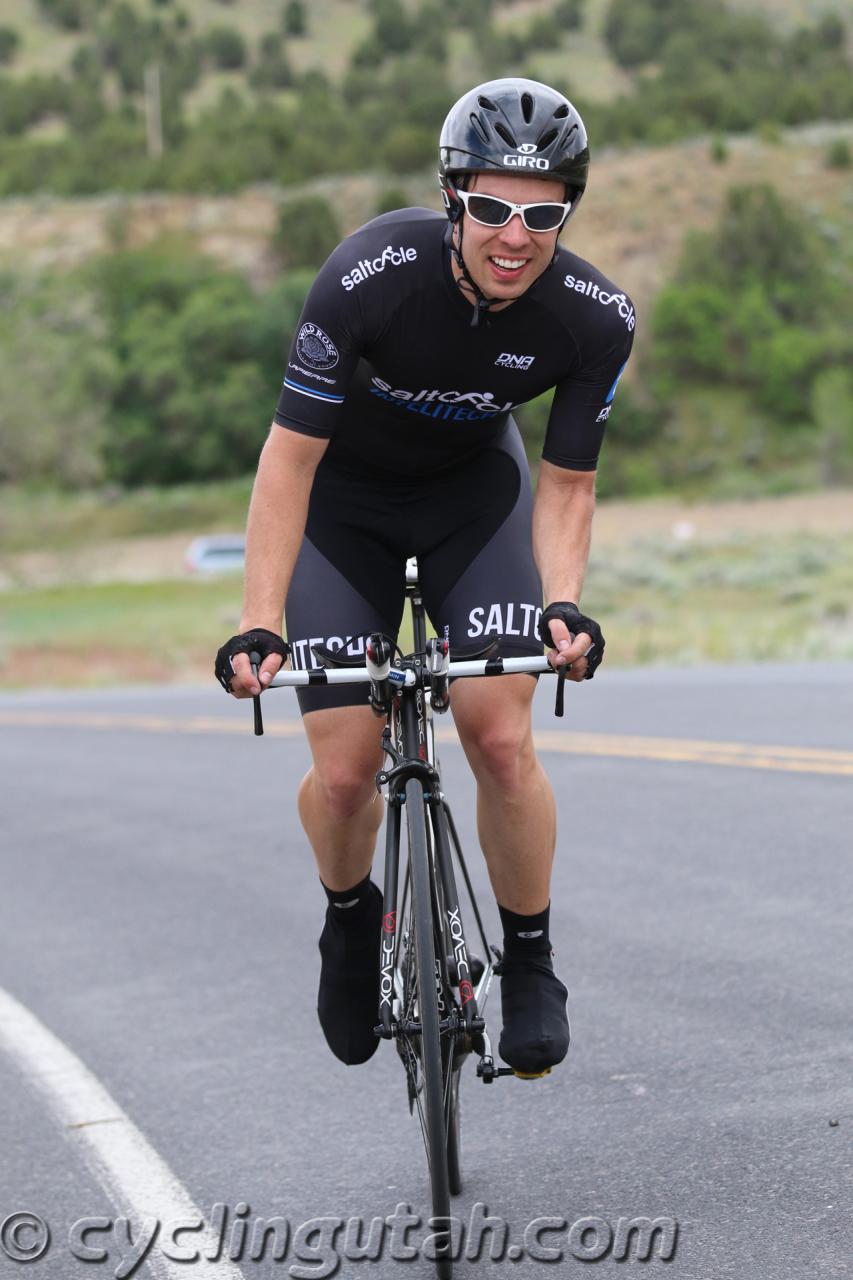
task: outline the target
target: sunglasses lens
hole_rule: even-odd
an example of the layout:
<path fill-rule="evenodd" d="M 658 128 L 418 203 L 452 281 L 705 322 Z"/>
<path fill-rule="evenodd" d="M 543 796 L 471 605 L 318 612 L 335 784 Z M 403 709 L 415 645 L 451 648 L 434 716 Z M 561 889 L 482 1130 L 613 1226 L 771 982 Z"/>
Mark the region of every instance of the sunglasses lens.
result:
<path fill-rule="evenodd" d="M 562 205 L 554 203 L 529 205 L 525 212 L 525 222 L 530 230 L 542 232 L 556 229 L 562 222 L 565 215 L 565 211 Z"/>
<path fill-rule="evenodd" d="M 475 220 L 483 224 L 491 226 L 501 226 L 507 222 L 511 213 L 510 206 L 503 201 L 489 196 L 473 194 L 469 199 L 467 205 L 468 211 Z"/>

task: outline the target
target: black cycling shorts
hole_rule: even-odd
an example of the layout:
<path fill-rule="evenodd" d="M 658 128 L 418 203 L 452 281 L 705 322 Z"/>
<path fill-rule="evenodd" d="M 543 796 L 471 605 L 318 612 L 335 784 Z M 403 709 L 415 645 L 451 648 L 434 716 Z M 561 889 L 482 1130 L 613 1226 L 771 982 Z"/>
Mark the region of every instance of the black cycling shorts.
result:
<path fill-rule="evenodd" d="M 286 634 L 293 648 L 292 662 L 295 670 L 318 665 L 309 648 L 319 642 L 355 657 L 364 653 L 364 637 L 375 630 L 396 638 L 405 601 L 405 568 L 408 557 L 417 556 L 425 608 L 438 635 L 447 627 L 452 650 L 476 651 L 500 635 L 502 657 L 543 654 L 537 630 L 543 591 L 532 553 L 532 498 L 528 466 L 517 427 L 511 418 L 501 436 L 481 451 L 439 474 L 414 478 L 354 476 L 320 462 L 311 493 L 305 534 L 286 601 Z M 367 703 L 367 685 L 356 684 L 298 690 L 301 712 Z"/>

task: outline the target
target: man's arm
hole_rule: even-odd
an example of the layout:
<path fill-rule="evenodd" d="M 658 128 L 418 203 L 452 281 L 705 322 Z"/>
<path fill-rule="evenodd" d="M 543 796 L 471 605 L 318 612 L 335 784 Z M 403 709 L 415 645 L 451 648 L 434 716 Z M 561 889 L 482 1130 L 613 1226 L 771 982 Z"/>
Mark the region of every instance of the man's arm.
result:
<path fill-rule="evenodd" d="M 316 469 L 329 443 L 328 439 L 304 435 L 274 424 L 262 451 L 252 493 L 247 528 L 244 600 L 239 632 L 263 628 L 280 635 L 285 601 L 304 532 L 310 494 Z M 237 655 L 233 660 L 235 675 L 231 690 L 238 698 L 258 692 L 247 655 Z M 265 685 L 281 664 L 280 657 L 272 655 L 263 662 L 259 675 Z"/>
<path fill-rule="evenodd" d="M 542 459 L 533 513 L 533 544 L 535 560 L 542 580 L 546 604 L 555 601 L 572 601 L 579 604 L 590 549 L 592 520 L 595 504 L 595 472 L 570 470 L 552 464 Z M 587 663 L 583 656 L 590 646 L 591 638 L 583 632 L 572 639 L 563 621 L 555 620 L 550 623 L 552 637 L 559 656 L 553 658 L 554 665 L 573 664 L 568 678 L 579 681 L 585 678 Z"/>

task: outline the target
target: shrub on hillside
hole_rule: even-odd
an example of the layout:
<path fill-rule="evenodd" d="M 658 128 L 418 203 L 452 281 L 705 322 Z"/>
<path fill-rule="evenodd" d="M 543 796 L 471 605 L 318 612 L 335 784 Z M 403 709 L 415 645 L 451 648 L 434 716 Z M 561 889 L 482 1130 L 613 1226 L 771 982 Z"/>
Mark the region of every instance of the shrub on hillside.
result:
<path fill-rule="evenodd" d="M 390 187 L 383 190 L 379 193 L 376 210 L 376 216 L 389 212 L 409 207 L 409 201 L 404 189 L 397 187 Z"/>
<path fill-rule="evenodd" d="M 75 31 L 79 30 L 90 23 L 101 5 L 98 0 L 39 0 L 39 7 L 47 18 L 58 26 L 66 30 Z"/>
<path fill-rule="evenodd" d="M 235 70 L 243 66 L 246 60 L 246 46 L 242 34 L 235 28 L 223 25 L 211 27 L 205 38 L 205 47 L 208 54 L 219 69 L 226 70 Z"/>
<path fill-rule="evenodd" d="M 18 33 L 14 28 L 7 26 L 0 26 L 0 64 L 7 65 L 11 63 L 14 59 L 20 44 L 20 37 Z"/>
<path fill-rule="evenodd" d="M 68 108 L 70 96 L 68 82 L 56 76 L 29 75 L 23 79 L 10 75 L 0 77 L 0 118 L 3 135 L 14 135 L 22 133 L 32 125 L 50 115 L 64 115 Z"/>
<path fill-rule="evenodd" d="M 844 138 L 836 138 L 828 145 L 826 153 L 826 163 L 829 168 L 838 169 L 849 169 L 853 163 L 853 155 L 849 142 Z"/>

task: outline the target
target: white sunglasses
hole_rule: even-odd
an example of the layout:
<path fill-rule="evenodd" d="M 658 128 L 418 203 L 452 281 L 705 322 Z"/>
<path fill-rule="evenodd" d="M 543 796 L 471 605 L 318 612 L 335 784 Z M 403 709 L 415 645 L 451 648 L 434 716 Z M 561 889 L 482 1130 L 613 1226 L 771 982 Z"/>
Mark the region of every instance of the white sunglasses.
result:
<path fill-rule="evenodd" d="M 526 229 L 532 232 L 550 232 L 561 226 L 571 210 L 572 200 L 564 203 L 554 202 L 518 204 L 489 195 L 457 189 L 456 194 L 473 220 L 482 225 L 492 227 L 501 227 L 507 224 L 515 213 L 519 214 Z"/>

